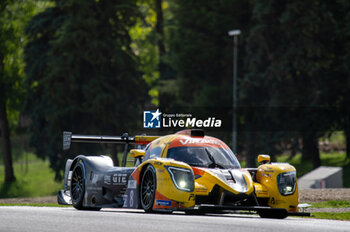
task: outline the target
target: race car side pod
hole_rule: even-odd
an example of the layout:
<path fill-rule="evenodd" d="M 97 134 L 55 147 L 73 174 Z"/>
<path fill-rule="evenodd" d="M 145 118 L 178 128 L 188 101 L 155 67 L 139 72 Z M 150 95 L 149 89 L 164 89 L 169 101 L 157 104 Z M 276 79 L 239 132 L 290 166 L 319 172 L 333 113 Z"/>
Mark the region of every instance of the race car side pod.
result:
<path fill-rule="evenodd" d="M 129 144 L 144 145 L 146 145 L 156 139 L 160 137 L 158 136 L 148 136 L 144 135 L 132 137 L 129 137 L 127 133 L 125 133 L 121 136 L 108 136 L 90 135 L 86 135 L 72 134 L 72 132 L 63 131 L 63 150 L 67 150 L 69 149 L 72 142 L 93 143 L 107 143 L 124 144 L 124 154 L 122 162 L 122 166 L 124 167 L 126 166 L 128 147 Z"/>

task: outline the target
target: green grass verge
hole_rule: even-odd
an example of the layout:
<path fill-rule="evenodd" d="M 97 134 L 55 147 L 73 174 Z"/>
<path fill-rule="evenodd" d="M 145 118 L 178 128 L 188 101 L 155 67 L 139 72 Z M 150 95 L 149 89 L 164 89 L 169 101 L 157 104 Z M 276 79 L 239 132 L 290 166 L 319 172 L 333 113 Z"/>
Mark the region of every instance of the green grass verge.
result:
<path fill-rule="evenodd" d="M 39 197 L 43 196 L 56 195 L 59 189 L 63 188 L 63 182 L 58 182 L 54 181 L 54 171 L 49 168 L 49 162 L 39 159 L 33 154 L 28 154 L 28 163 L 22 162 L 17 162 L 13 165 L 16 178 L 16 181 L 12 183 L 4 183 L 4 167 L 0 165 L 0 198 L 25 197 Z"/>
<path fill-rule="evenodd" d="M 320 202 L 310 203 L 312 206 L 312 208 L 350 208 L 350 201 L 343 200 L 339 201 L 331 200 L 332 201 Z"/>
<path fill-rule="evenodd" d="M 70 205 L 62 205 L 51 203 L 42 204 L 40 203 L 21 203 L 23 204 L 15 203 L 0 203 L 0 206 L 26 206 L 43 207 L 67 207 L 65 208 L 70 207 L 74 207 Z"/>
<path fill-rule="evenodd" d="M 340 213 L 327 213 L 322 212 L 318 213 L 313 213 L 311 214 L 314 218 L 323 219 L 341 220 L 350 221 L 350 212 Z"/>

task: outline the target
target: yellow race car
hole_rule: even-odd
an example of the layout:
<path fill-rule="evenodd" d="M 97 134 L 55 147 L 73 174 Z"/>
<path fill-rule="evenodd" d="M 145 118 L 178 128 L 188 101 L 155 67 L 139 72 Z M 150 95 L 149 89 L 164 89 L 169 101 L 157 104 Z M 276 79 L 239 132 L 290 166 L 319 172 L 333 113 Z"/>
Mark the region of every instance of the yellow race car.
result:
<path fill-rule="evenodd" d="M 239 212 L 244 211 L 257 212 L 261 217 L 276 218 L 284 218 L 290 215 L 306 216 L 310 214 L 298 212 L 298 192 L 295 167 L 285 163 L 271 163 L 269 155 L 258 155 L 258 162 L 262 164 L 257 168 L 242 168 L 234 154 L 226 144 L 217 138 L 205 136 L 203 130 L 190 129 L 166 136 L 140 136 L 130 137 L 126 134 L 120 137 L 116 136 L 100 136 L 74 135 L 69 132 L 64 132 L 63 141 L 64 149 L 69 149 L 71 142 L 87 142 L 124 143 L 127 150 L 129 144 L 136 144 L 144 149 L 131 149 L 128 155 L 134 159 L 134 167 L 126 167 L 128 152 L 124 153 L 122 167 L 114 167 L 112 160 L 107 156 L 77 156 L 74 160 L 67 160 L 65 175 L 65 189 L 58 192 L 58 203 L 63 204 L 71 204 L 78 209 L 98 210 L 103 207 L 141 208 L 148 212 L 170 212 L 180 210 L 190 214 L 206 213 L 211 212 L 218 213 L 235 211 Z"/>

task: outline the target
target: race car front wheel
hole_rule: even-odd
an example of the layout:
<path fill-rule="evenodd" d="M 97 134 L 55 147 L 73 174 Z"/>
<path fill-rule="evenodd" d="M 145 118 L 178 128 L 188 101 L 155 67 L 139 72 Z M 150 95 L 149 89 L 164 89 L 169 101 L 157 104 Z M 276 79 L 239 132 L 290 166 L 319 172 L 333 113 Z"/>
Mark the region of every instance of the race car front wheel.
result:
<path fill-rule="evenodd" d="M 153 166 L 149 165 L 144 172 L 142 178 L 141 183 L 140 200 L 142 208 L 148 213 L 153 212 L 152 208 L 154 203 L 156 190 L 156 172 Z"/>

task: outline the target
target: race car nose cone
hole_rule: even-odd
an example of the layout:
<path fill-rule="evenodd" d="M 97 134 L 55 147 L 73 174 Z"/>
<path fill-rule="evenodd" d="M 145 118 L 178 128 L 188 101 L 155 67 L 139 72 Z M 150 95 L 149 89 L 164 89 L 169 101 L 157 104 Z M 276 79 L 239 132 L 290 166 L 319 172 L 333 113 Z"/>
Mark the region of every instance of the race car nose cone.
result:
<path fill-rule="evenodd" d="M 243 173 L 239 170 L 232 169 L 231 171 L 230 169 L 230 174 L 231 174 L 234 180 L 234 181 L 229 183 L 230 187 L 239 192 L 244 193 L 247 191 L 247 184 L 244 178 Z"/>

